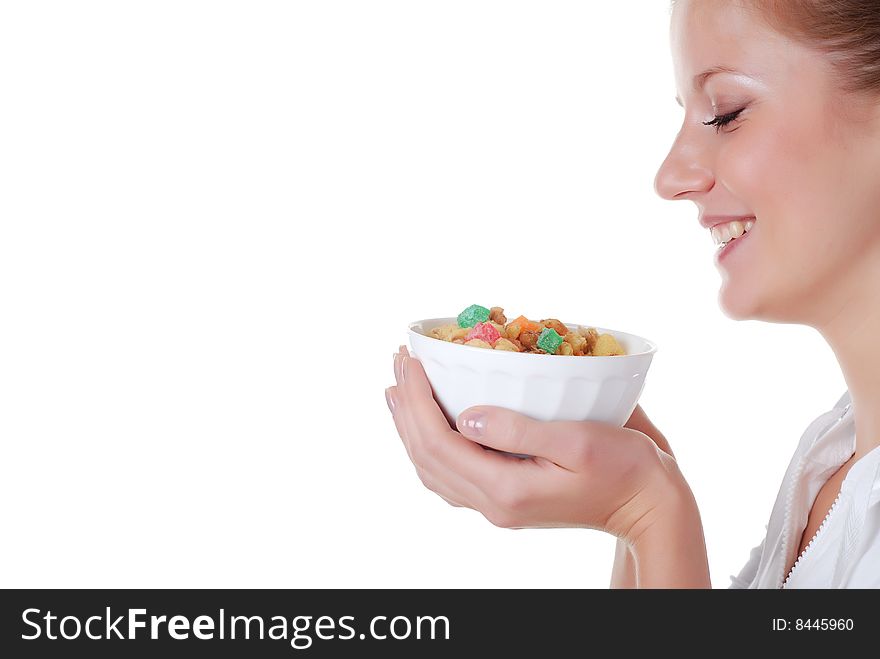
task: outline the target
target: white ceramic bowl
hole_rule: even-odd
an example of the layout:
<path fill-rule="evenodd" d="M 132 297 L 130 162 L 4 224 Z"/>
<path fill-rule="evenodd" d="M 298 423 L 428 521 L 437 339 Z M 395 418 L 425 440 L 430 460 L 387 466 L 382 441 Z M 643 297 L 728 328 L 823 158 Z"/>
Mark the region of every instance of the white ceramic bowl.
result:
<path fill-rule="evenodd" d="M 596 328 L 599 333 L 611 333 L 626 351 L 626 355 L 601 357 L 548 355 L 492 350 L 457 344 L 429 337 L 430 330 L 441 325 L 456 323 L 456 318 L 438 318 L 415 321 L 408 326 L 411 352 L 423 365 L 436 399 L 453 428 L 460 413 L 473 405 L 492 405 L 510 409 L 539 420 L 593 420 L 623 426 L 637 406 L 656 347 L 654 343 L 639 336 L 586 324 L 580 326 Z M 571 330 L 578 325 L 568 325 Z"/>

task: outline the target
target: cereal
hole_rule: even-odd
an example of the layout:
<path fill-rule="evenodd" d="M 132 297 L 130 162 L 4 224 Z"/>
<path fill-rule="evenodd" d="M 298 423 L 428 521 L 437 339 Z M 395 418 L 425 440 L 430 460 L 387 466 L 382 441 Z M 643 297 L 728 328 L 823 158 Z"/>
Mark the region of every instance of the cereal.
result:
<path fill-rule="evenodd" d="M 563 336 L 569 332 L 568 328 L 563 325 L 559 320 L 555 319 L 548 319 L 540 321 L 540 323 L 543 327 L 548 328 L 554 329 L 560 336 Z"/>
<path fill-rule="evenodd" d="M 468 307 L 458 315 L 457 320 L 459 327 L 463 328 L 467 327 L 468 328 L 472 327 L 478 323 L 487 321 L 490 317 L 490 309 L 475 304 Z"/>
<path fill-rule="evenodd" d="M 499 331 L 491 324 L 487 322 L 480 322 L 475 325 L 468 333 L 466 337 L 466 341 L 469 341 L 473 339 L 480 339 L 493 346 L 501 336 Z"/>
<path fill-rule="evenodd" d="M 555 354 L 557 350 L 563 342 L 562 336 L 554 329 L 546 327 L 542 331 L 537 340 L 537 346 L 549 354 Z"/>
<path fill-rule="evenodd" d="M 518 339 L 526 350 L 533 349 L 537 347 L 538 333 L 534 331 L 526 330 L 520 332 Z"/>
<path fill-rule="evenodd" d="M 576 332 L 570 331 L 563 336 L 563 340 L 567 343 L 571 345 L 574 353 L 580 352 L 583 355 L 586 347 L 586 338 Z"/>
<path fill-rule="evenodd" d="M 453 343 L 486 349 L 533 354 L 545 354 L 563 356 L 615 356 L 628 354 L 612 334 L 600 334 L 596 328 L 586 328 L 581 326 L 571 329 L 557 319 L 552 318 L 534 321 L 522 315 L 509 322 L 502 307 L 488 308 L 473 304 L 457 316 L 456 322 L 434 328 L 428 333 L 431 337 Z"/>
<path fill-rule="evenodd" d="M 453 325 L 452 327 L 451 334 L 452 340 L 458 340 L 456 339 L 464 340 L 470 330 L 469 328 L 461 328 L 457 326 Z"/>
<path fill-rule="evenodd" d="M 586 341 L 586 346 L 584 349 L 585 354 L 592 354 L 599 336 L 598 331 L 594 328 L 585 329 L 583 328 L 579 328 L 579 332 L 583 335 Z"/>
<path fill-rule="evenodd" d="M 490 310 L 490 320 L 497 324 L 504 325 L 508 322 L 505 315 L 503 312 L 503 308 L 499 307 L 492 307 Z"/>
<path fill-rule="evenodd" d="M 498 329 L 499 335 L 503 338 L 508 338 L 507 330 L 505 325 L 497 323 L 491 320 L 490 319 L 489 324 L 492 325 L 497 331 Z"/>
<path fill-rule="evenodd" d="M 461 328 L 456 324 L 450 324 L 435 328 L 430 331 L 430 336 L 436 338 L 447 341 L 453 341 L 457 339 L 462 339 L 467 335 L 470 330 L 469 328 Z"/>
<path fill-rule="evenodd" d="M 613 336 L 609 334 L 603 334 L 599 336 L 593 349 L 593 356 L 609 356 L 624 355 L 625 352 Z"/>
<path fill-rule="evenodd" d="M 517 318 L 510 323 L 515 324 L 520 327 L 521 330 L 525 330 L 539 332 L 543 327 L 538 323 L 530 320 L 522 315 Z"/>

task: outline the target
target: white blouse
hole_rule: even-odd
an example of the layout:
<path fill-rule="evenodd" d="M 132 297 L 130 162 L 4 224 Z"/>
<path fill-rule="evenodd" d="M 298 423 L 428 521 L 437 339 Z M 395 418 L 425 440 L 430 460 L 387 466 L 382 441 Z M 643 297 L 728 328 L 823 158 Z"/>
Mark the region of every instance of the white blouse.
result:
<path fill-rule="evenodd" d="M 797 559 L 789 575 L 785 570 L 796 558 L 801 538 L 817 493 L 826 482 L 855 452 L 855 423 L 848 390 L 832 410 L 815 419 L 804 433 L 786 472 L 769 520 L 766 538 L 751 551 L 747 563 L 737 576 L 731 576 L 731 588 L 880 588 L 880 445 L 852 464 L 842 483 L 840 492 L 815 536 Z"/>

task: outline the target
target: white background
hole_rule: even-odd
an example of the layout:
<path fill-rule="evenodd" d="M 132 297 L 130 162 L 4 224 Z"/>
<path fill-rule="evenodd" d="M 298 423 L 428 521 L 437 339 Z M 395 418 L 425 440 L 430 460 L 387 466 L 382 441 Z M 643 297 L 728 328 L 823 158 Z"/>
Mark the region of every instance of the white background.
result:
<path fill-rule="evenodd" d="M 0 17 L 0 410 L 1 584 L 13 587 L 607 587 L 615 540 L 592 530 L 499 530 L 473 511 L 454 509 L 420 484 L 393 427 L 382 390 L 393 382 L 392 356 L 412 319 L 454 315 L 471 303 L 637 333 L 659 344 L 640 404 L 669 438 L 702 508 L 714 586 L 725 587 L 761 538 L 785 467 L 803 430 L 846 390 L 832 353 L 812 328 L 729 320 L 718 307 L 713 245 L 692 204 L 667 202 L 654 195 L 653 178 L 682 121 L 671 67 L 667 3 L 466 1 L 322 2 L 36 2 L 4 4 Z"/>

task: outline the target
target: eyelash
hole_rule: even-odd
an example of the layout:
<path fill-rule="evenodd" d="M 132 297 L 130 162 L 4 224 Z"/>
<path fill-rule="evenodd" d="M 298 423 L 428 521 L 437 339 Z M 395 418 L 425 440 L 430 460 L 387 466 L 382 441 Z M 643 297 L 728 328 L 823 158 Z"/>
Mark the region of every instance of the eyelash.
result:
<path fill-rule="evenodd" d="M 714 117 L 710 122 L 701 122 L 705 125 L 716 125 L 716 133 L 720 133 L 721 128 L 736 119 L 744 109 L 744 108 L 734 112 Z"/>

